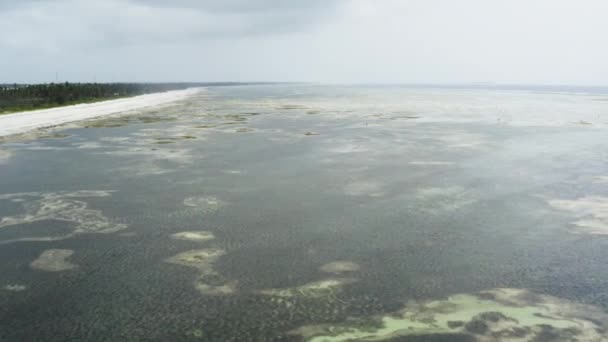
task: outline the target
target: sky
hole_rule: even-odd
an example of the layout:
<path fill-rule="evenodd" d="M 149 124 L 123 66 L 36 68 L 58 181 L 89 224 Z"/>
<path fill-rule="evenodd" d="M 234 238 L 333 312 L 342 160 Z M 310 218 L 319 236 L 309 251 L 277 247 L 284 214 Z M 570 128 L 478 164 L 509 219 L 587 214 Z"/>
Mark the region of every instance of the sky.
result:
<path fill-rule="evenodd" d="M 224 0 L 0 0 L 0 83 L 27 83 L 59 81 L 84 82 L 136 81 L 141 82 L 188 81 L 277 81 L 341 83 L 470 83 L 608 85 L 608 0 Z"/>

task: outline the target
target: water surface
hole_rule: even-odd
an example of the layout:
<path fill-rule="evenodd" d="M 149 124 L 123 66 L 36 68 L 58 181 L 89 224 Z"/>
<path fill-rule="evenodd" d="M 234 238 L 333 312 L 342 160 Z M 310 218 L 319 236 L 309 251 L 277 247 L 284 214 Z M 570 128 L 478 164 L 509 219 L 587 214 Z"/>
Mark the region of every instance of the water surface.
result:
<path fill-rule="evenodd" d="M 522 340 L 607 339 L 604 311 L 608 310 L 608 138 L 608 95 L 505 90 L 293 85 L 210 88 L 184 101 L 167 106 L 75 124 L 2 140 L 0 151 L 0 341 L 46 340 L 275 341 L 373 339 L 412 341 L 502 340 L 507 332 Z"/>

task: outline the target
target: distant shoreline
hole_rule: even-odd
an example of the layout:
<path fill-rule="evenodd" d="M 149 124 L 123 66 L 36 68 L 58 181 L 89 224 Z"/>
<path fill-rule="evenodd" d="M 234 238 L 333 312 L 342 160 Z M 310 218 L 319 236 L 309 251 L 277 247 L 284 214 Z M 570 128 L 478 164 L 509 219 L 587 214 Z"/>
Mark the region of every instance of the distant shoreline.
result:
<path fill-rule="evenodd" d="M 74 105 L 62 106 L 39 110 L 33 110 L 0 115 L 0 137 L 14 135 L 28 132 L 36 129 L 47 128 L 73 122 L 81 121 L 89 119 L 161 105 L 184 99 L 196 93 L 200 92 L 203 88 L 190 88 L 183 90 L 177 90 L 143 95 L 103 101 L 98 101 L 91 103 L 83 103 Z"/>

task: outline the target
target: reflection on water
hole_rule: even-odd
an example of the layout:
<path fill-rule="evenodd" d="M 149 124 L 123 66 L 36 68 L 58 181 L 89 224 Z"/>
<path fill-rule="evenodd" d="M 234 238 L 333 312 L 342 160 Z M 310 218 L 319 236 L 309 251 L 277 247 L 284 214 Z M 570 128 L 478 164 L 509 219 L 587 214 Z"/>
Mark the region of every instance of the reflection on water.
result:
<path fill-rule="evenodd" d="M 608 104 L 595 95 L 486 90 L 308 86 L 285 85 L 211 88 L 173 105 L 85 122 L 3 139 L 0 151 L 0 340 L 303 341 L 385 340 L 390 341 L 600 341 L 608 339 L 608 239 L 608 147 L 605 129 Z"/>

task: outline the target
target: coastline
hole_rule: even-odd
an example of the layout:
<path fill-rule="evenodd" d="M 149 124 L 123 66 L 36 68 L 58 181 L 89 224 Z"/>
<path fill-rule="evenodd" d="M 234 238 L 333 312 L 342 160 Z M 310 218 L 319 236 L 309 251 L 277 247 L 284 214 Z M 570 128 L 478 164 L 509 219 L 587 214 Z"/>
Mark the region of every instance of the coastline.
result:
<path fill-rule="evenodd" d="M 32 130 L 51 127 L 74 122 L 135 110 L 166 104 L 187 98 L 187 97 L 200 91 L 203 88 L 190 88 L 188 89 L 148 94 L 126 98 L 65 106 L 46 109 L 13 113 L 0 115 L 0 137 L 24 133 Z"/>

